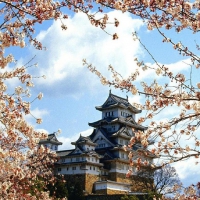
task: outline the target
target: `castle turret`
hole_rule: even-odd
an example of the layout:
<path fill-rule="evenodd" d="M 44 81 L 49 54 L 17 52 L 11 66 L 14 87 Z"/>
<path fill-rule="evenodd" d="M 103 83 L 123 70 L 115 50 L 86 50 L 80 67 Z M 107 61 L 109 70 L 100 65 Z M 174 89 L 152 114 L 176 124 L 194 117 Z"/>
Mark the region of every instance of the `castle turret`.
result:
<path fill-rule="evenodd" d="M 42 145 L 54 151 L 57 151 L 58 150 L 58 146 L 63 144 L 61 143 L 63 142 L 59 142 L 57 138 L 55 133 L 51 133 L 53 134 L 49 134 L 47 139 L 43 140 L 40 140 L 39 145 Z"/>

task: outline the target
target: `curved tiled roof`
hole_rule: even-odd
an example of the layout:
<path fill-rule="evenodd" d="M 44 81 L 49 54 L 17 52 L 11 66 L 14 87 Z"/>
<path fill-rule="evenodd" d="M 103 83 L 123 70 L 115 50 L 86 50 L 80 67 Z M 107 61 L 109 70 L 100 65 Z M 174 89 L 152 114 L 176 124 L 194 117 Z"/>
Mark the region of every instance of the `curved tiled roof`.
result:
<path fill-rule="evenodd" d="M 89 126 L 96 127 L 100 127 L 98 126 L 109 124 L 113 124 L 118 122 L 119 123 L 123 123 L 121 124 L 127 125 L 133 128 L 135 128 L 141 130 L 145 130 L 148 128 L 146 127 L 145 127 L 136 123 L 134 119 L 131 117 L 125 117 L 127 118 L 121 117 L 112 118 L 114 117 L 108 117 L 103 119 L 102 119 L 92 123 L 89 123 Z"/>
<path fill-rule="evenodd" d="M 112 134 L 111 137 L 119 137 L 119 136 L 123 137 L 127 139 L 130 139 L 131 136 L 126 127 L 121 127 L 118 131 Z"/>
<path fill-rule="evenodd" d="M 113 94 L 110 92 L 109 96 L 102 106 L 96 106 L 96 109 L 101 111 L 109 108 L 118 107 L 123 107 L 127 109 L 130 109 L 132 112 L 137 113 L 141 113 L 141 110 L 138 109 L 133 106 L 128 102 L 128 98 L 126 99 Z M 113 100 L 111 101 L 113 102 L 108 102 L 109 99 Z"/>
<path fill-rule="evenodd" d="M 85 143 L 90 144 L 96 146 L 95 142 L 94 144 L 93 141 L 89 138 L 91 137 L 86 136 L 88 137 L 82 136 L 81 133 L 79 139 L 75 142 L 71 142 L 71 144 L 76 145 L 81 143 Z"/>
<path fill-rule="evenodd" d="M 58 141 L 55 133 L 51 133 L 53 134 L 49 134 L 47 139 L 41 140 L 40 139 L 39 144 L 52 143 L 52 144 L 63 145 L 61 144 L 63 143 Z"/>

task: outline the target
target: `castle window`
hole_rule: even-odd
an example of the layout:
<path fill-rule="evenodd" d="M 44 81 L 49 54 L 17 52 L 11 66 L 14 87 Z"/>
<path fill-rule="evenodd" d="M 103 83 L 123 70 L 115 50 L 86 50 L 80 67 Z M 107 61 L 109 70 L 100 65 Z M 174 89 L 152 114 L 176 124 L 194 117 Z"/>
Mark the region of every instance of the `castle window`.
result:
<path fill-rule="evenodd" d="M 92 169 L 90 165 L 90 171 Z"/>
<path fill-rule="evenodd" d="M 121 170 L 124 170 L 124 166 L 125 165 L 121 164 Z"/>
<path fill-rule="evenodd" d="M 124 153 L 123 154 L 122 152 L 121 157 L 124 158 Z"/>
<path fill-rule="evenodd" d="M 54 149 L 57 150 L 57 146 L 56 145 Z"/>
<path fill-rule="evenodd" d="M 123 140 L 121 138 L 120 140 L 120 144 L 123 144 Z"/>
<path fill-rule="evenodd" d="M 93 170 L 95 170 L 95 167 L 93 167 Z"/>
<path fill-rule="evenodd" d="M 71 163 L 73 159 L 71 157 Z"/>
<path fill-rule="evenodd" d="M 68 171 L 69 169 L 67 166 L 66 170 Z"/>
<path fill-rule="evenodd" d="M 112 110 L 112 112 L 112 117 L 114 114 Z"/>
<path fill-rule="evenodd" d="M 63 169 L 60 168 L 58 168 L 58 172 L 59 172 Z"/>
<path fill-rule="evenodd" d="M 76 167 L 72 167 L 72 170 L 76 170 Z"/>
<path fill-rule="evenodd" d="M 65 159 L 62 159 L 62 162 L 65 162 Z"/>
<path fill-rule="evenodd" d="M 111 128 L 108 128 L 108 131 L 111 131 Z"/>
<path fill-rule="evenodd" d="M 84 160 L 84 157 L 82 157 L 82 160 Z"/>
<path fill-rule="evenodd" d="M 81 159 L 78 157 L 76 157 L 76 161 L 79 161 Z"/>
<path fill-rule="evenodd" d="M 111 128 L 108 128 L 108 131 L 111 131 Z"/>
<path fill-rule="evenodd" d="M 99 144 L 99 147 L 105 147 L 105 143 L 101 144 Z"/>

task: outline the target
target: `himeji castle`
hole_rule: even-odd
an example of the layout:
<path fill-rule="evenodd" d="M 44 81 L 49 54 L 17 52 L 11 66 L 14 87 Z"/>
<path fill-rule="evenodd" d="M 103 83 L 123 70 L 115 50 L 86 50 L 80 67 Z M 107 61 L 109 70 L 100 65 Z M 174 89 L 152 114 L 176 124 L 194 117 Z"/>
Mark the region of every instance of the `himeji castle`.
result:
<path fill-rule="evenodd" d="M 130 179 L 126 178 L 126 173 L 130 167 L 128 157 L 129 152 L 124 151 L 123 146 L 128 144 L 131 138 L 137 130 L 143 131 L 148 128 L 138 124 L 137 124 L 135 120 L 137 114 L 142 112 L 129 103 L 128 98 L 123 98 L 115 95 L 110 92 L 106 100 L 101 106 L 96 106 L 96 110 L 101 111 L 101 119 L 97 121 L 89 123 L 90 126 L 94 128 L 92 133 L 87 137 L 80 135 L 78 139 L 71 143 L 74 147 L 74 149 L 59 151 L 57 146 L 63 144 L 58 141 L 55 134 L 50 134 L 47 140 L 40 141 L 40 143 L 53 150 L 55 150 L 59 158 L 59 160 L 55 167 L 55 173 L 64 175 L 67 180 L 76 179 L 81 183 L 86 194 L 121 194 L 131 192 L 141 192 L 141 189 L 137 187 L 137 183 L 134 180 L 134 169 L 133 172 L 133 177 Z M 136 143 L 133 147 L 133 151 L 137 152 L 142 151 L 149 151 L 144 149 L 140 143 Z M 155 156 L 149 153 L 143 158 L 151 163 L 152 163 Z"/>

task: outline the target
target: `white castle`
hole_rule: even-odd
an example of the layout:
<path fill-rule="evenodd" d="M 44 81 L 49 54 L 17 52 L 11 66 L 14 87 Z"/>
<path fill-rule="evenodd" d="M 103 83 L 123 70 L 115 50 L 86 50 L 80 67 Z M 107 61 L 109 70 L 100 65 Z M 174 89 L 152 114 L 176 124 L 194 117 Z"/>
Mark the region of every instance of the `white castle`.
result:
<path fill-rule="evenodd" d="M 142 113 L 128 102 L 128 98 L 123 98 L 115 95 L 110 92 L 109 96 L 102 106 L 97 106 L 96 109 L 102 112 L 102 118 L 95 122 L 88 124 L 94 128 L 93 132 L 88 137 L 80 136 L 77 141 L 70 143 L 75 146 L 74 149 L 58 151 L 58 145 L 63 144 L 58 141 L 55 134 L 50 134 L 47 140 L 40 141 L 40 143 L 53 150 L 55 150 L 59 158 L 59 162 L 55 165 L 55 174 L 64 174 L 67 180 L 74 180 L 76 179 L 83 184 L 84 191 L 88 194 L 94 193 L 97 194 L 118 194 L 132 192 L 134 191 L 141 192 L 139 188 L 137 188 L 137 183 L 134 184 L 134 175 L 131 180 L 125 177 L 129 167 L 128 152 L 124 151 L 123 146 L 128 144 L 131 137 L 134 136 L 134 130 L 144 131 L 148 128 L 136 123 L 135 118 L 136 114 Z M 148 151 L 142 147 L 139 142 L 132 147 L 135 152 L 144 151 Z M 144 159 L 152 163 L 155 156 L 149 153 Z"/>

